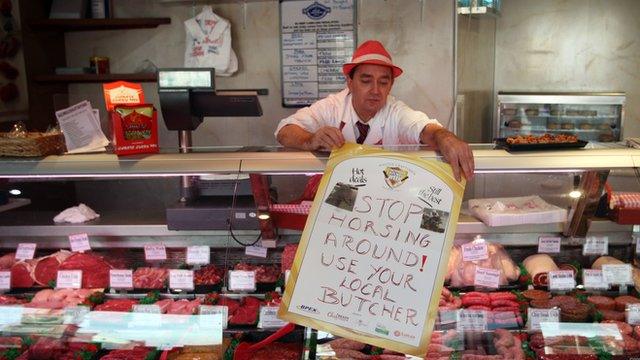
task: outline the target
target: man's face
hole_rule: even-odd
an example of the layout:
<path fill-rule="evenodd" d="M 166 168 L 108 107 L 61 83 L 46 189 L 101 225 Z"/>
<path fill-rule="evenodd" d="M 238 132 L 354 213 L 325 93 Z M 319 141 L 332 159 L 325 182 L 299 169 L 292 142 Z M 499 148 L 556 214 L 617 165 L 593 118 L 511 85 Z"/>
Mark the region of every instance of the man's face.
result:
<path fill-rule="evenodd" d="M 365 122 L 369 120 L 385 105 L 387 97 L 393 84 L 393 78 L 392 69 L 386 66 L 369 64 L 364 64 L 356 67 L 355 71 L 352 78 L 347 77 L 347 84 L 352 96 L 352 102 L 357 114 L 360 116 L 361 120 Z"/>

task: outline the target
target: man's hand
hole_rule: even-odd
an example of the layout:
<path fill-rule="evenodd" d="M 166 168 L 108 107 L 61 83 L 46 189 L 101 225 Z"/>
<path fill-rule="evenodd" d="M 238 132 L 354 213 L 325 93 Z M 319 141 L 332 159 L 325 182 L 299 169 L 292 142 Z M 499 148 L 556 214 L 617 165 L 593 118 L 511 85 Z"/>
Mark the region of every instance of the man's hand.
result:
<path fill-rule="evenodd" d="M 342 132 L 338 128 L 326 126 L 321 128 L 313 134 L 309 141 L 309 150 L 323 150 L 330 151 L 335 148 L 338 148 L 344 145 L 345 141 Z"/>
<path fill-rule="evenodd" d="M 439 128 L 432 133 L 433 144 L 442 154 L 451 166 L 456 180 L 461 182 L 461 171 L 467 181 L 471 180 L 473 177 L 475 168 L 473 154 L 469 145 L 465 142 L 461 140 L 449 131 L 443 128 Z"/>

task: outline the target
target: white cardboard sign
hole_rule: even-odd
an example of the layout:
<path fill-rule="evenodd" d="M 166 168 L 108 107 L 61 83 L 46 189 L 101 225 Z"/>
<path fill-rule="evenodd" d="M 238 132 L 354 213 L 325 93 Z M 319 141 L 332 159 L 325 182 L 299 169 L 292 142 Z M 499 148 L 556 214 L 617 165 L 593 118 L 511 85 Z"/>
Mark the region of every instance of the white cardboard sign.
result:
<path fill-rule="evenodd" d="M 603 290 L 608 288 L 608 284 L 604 280 L 603 274 L 602 270 L 596 269 L 583 269 L 583 286 L 588 290 Z"/>
<path fill-rule="evenodd" d="M 163 261 L 167 259 L 165 244 L 145 244 L 144 246 L 145 260 L 150 261 Z"/>
<path fill-rule="evenodd" d="M 551 271 L 548 273 L 549 281 L 549 289 L 561 291 L 574 289 L 576 284 L 574 275 L 573 271 L 569 270 L 559 270 L 557 271 Z"/>
<path fill-rule="evenodd" d="M 539 331 L 541 328 L 541 323 L 546 322 L 554 322 L 556 323 L 560 321 L 560 313 L 559 309 L 540 309 L 528 307 L 528 326 L 529 330 L 534 331 Z"/>
<path fill-rule="evenodd" d="M 114 289 L 133 289 L 133 284 L 132 273 L 133 273 L 131 269 L 110 269 L 110 287 Z"/>
<path fill-rule="evenodd" d="M 63 288 L 80 289 L 82 286 L 82 270 L 58 270 L 56 284 L 56 288 Z"/>
<path fill-rule="evenodd" d="M 169 271 L 169 288 L 173 289 L 192 290 L 194 289 L 194 272 L 191 270 L 179 270 L 173 269 Z"/>
<path fill-rule="evenodd" d="M 229 274 L 229 290 L 234 291 L 252 291 L 256 290 L 256 286 L 255 271 L 232 270 L 228 272 Z"/>
<path fill-rule="evenodd" d="M 69 239 L 70 247 L 72 252 L 81 252 L 90 251 L 91 249 L 88 236 L 86 233 L 77 234 L 69 235 Z"/>
<path fill-rule="evenodd" d="M 186 259 L 186 263 L 190 265 L 205 265 L 210 263 L 210 246 L 188 246 L 187 249 Z"/>
<path fill-rule="evenodd" d="M 561 237 L 539 237 L 538 248 L 538 253 L 559 253 L 561 248 Z"/>
<path fill-rule="evenodd" d="M 474 261 L 487 259 L 489 257 L 487 244 L 484 241 L 480 242 L 472 242 L 461 245 L 463 261 Z"/>
<path fill-rule="evenodd" d="M 34 243 L 19 243 L 17 248 L 16 251 L 15 260 L 19 261 L 22 260 L 29 260 L 34 258 L 34 256 L 36 248 L 36 244 Z"/>
<path fill-rule="evenodd" d="M 0 291 L 9 290 L 10 290 L 11 286 L 11 271 L 0 271 Z"/>
<path fill-rule="evenodd" d="M 333 153 L 321 182 L 302 237 L 290 278 L 279 314 L 281 319 L 372 344 L 405 353 L 418 355 L 426 352 L 426 337 L 432 330 L 435 319 L 428 316 L 430 308 L 436 313 L 442 284 L 438 279 L 439 274 L 445 273 L 460 205 L 462 187 L 439 164 L 379 150 L 364 148 L 368 156 L 348 157 L 359 150 L 346 145 L 338 151 Z M 395 316 L 389 313 L 388 308 L 401 309 L 403 315 Z M 381 156 L 373 156 L 378 150 Z"/>
<path fill-rule="evenodd" d="M 476 267 L 474 282 L 474 285 L 477 286 L 492 288 L 498 288 L 499 286 L 500 274 L 501 270 L 478 267 Z"/>

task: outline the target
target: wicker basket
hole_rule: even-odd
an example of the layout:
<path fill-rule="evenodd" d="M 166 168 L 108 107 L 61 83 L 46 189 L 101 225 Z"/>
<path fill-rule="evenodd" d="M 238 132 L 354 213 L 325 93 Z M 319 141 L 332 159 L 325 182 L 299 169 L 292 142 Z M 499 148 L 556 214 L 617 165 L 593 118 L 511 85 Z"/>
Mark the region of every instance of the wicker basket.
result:
<path fill-rule="evenodd" d="M 20 157 L 39 156 L 44 156 L 64 153 L 66 149 L 63 135 L 59 132 L 55 133 L 43 133 L 33 132 L 28 134 L 23 138 L 13 137 L 6 133 L 0 133 L 0 156 L 16 156 Z"/>

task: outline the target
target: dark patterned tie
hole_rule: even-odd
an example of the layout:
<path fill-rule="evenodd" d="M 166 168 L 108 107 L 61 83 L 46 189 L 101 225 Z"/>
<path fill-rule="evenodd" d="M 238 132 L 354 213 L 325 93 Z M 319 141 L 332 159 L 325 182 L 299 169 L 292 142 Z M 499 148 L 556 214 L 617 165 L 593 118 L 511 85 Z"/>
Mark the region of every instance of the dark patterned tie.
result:
<path fill-rule="evenodd" d="M 359 136 L 356 140 L 358 144 L 363 144 L 363 143 L 366 138 L 369 131 L 370 126 L 368 124 L 362 123 L 358 121 L 357 123 L 356 121 L 356 125 L 359 131 Z"/>

